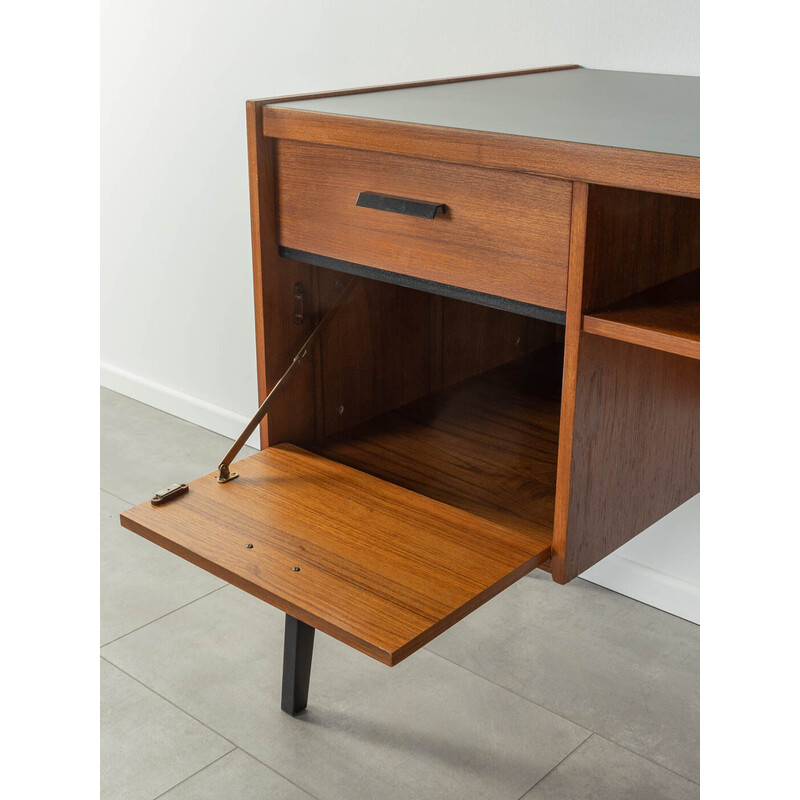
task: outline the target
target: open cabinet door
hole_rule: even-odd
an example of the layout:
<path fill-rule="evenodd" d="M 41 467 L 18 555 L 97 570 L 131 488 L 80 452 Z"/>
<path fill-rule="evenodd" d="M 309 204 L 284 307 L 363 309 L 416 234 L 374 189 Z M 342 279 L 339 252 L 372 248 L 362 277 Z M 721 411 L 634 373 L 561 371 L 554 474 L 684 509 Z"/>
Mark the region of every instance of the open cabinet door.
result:
<path fill-rule="evenodd" d="M 268 448 L 235 464 L 239 479 L 219 485 L 214 472 L 191 483 L 187 493 L 157 507 L 145 502 L 121 514 L 122 525 L 309 625 L 391 666 L 397 663 L 550 557 L 550 541 L 547 536 L 515 531 L 288 444 Z"/>

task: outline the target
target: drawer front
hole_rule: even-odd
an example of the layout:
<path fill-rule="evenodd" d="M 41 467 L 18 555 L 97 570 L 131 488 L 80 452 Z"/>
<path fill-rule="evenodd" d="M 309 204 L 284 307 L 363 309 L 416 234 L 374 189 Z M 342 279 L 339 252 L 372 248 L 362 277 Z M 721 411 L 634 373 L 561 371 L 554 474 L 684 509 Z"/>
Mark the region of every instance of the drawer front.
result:
<path fill-rule="evenodd" d="M 286 140 L 276 140 L 278 237 L 281 246 L 562 311 L 566 305 L 571 183 L 526 174 L 477 168 Z M 355 205 L 361 192 L 445 205 L 445 212 L 428 218 Z"/>

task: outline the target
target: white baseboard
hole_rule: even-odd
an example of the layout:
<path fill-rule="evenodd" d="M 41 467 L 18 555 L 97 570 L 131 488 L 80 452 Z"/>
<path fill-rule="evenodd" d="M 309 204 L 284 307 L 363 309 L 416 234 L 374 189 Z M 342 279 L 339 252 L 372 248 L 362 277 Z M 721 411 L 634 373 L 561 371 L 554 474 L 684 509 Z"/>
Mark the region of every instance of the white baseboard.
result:
<path fill-rule="evenodd" d="M 594 566 L 581 574 L 581 578 L 665 611 L 669 613 L 698 624 L 700 620 L 700 594 L 698 586 L 616 554 L 611 554 Z"/>
<path fill-rule="evenodd" d="M 102 386 L 163 411 L 167 413 L 232 439 L 236 439 L 249 421 L 249 418 L 164 385 L 106 363 L 100 363 L 100 382 Z M 258 431 L 249 438 L 247 445 L 260 449 Z"/>

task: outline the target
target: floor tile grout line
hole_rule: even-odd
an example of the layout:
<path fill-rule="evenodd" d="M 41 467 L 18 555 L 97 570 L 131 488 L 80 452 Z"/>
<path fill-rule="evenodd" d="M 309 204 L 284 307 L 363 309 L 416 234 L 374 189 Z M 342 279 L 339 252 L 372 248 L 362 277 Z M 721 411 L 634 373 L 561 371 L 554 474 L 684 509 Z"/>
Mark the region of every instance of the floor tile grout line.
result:
<path fill-rule="evenodd" d="M 103 492 L 118 500 L 119 500 L 125 503 L 130 503 L 132 506 L 137 504 L 137 503 L 126 498 L 121 497 L 121 496 L 105 488 L 102 485 L 98 488 Z"/>
<path fill-rule="evenodd" d="M 100 645 L 101 652 L 106 647 L 117 642 L 126 637 L 150 625 L 167 617 L 176 612 L 181 610 L 202 599 L 206 598 L 222 589 L 226 588 L 229 584 L 225 583 L 224 584 L 173 609 L 111 640 Z"/>
<path fill-rule="evenodd" d="M 572 720 L 560 713 L 551 709 L 511 688 L 499 683 L 456 662 L 436 652 L 425 647 L 425 651 L 430 653 L 461 669 L 478 678 L 485 680 L 493 685 L 510 693 L 568 722 L 592 733 L 596 733 L 594 730 Z"/>
<path fill-rule="evenodd" d="M 152 800 L 158 800 L 163 797 L 174 789 L 193 778 L 237 750 L 238 748 L 234 745 L 230 750 L 210 762 L 158 795 Z"/>
<path fill-rule="evenodd" d="M 424 650 L 467 672 L 517 696 L 556 716 L 591 733 L 607 740 L 633 754 L 698 786 L 700 785 L 697 781 L 634 750 L 599 732 L 587 727 L 540 703 L 512 689 L 466 667 L 425 646 Z"/>
<path fill-rule="evenodd" d="M 610 737 L 593 730 L 593 734 L 607 741 L 637 757 L 647 761 L 655 766 L 668 772 L 699 787 L 699 782 L 679 772 L 644 755 L 633 750 L 629 747 L 616 741 Z"/>
<path fill-rule="evenodd" d="M 101 654 L 101 659 L 146 689 L 201 725 L 205 728 L 221 738 L 234 748 L 238 747 L 238 745 L 200 719 L 181 707 L 171 700 L 141 680 Z"/>
<path fill-rule="evenodd" d="M 291 784 L 314 800 L 319 800 L 319 798 L 308 790 L 273 767 L 240 746 L 237 748 L 246 755 L 284 780 Z"/>
<path fill-rule="evenodd" d="M 317 800 L 316 796 L 276 769 L 263 761 L 220 732 L 191 713 L 115 663 L 101 654 L 101 659 L 157 696 L 179 711 L 187 716 L 231 745 L 233 749 L 238 749 L 297 788 L 309 795 L 313 800 Z"/>
<path fill-rule="evenodd" d="M 610 737 L 599 732 L 593 731 L 598 737 L 607 741 L 637 757 L 647 761 L 655 766 L 668 772 L 699 787 L 699 782 L 679 772 L 644 755 L 633 750 L 629 747 L 616 741 Z"/>
<path fill-rule="evenodd" d="M 581 742 L 566 755 L 523 793 L 517 800 L 521 800 L 538 785 L 542 783 L 545 779 L 559 767 L 593 737 L 597 735 L 595 732 L 591 731 L 589 736 Z"/>

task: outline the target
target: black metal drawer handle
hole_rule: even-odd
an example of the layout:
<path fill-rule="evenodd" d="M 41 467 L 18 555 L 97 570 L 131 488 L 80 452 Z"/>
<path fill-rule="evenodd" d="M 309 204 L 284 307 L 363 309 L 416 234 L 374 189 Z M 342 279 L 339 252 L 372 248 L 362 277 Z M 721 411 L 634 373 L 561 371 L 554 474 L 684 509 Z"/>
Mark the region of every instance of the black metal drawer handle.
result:
<path fill-rule="evenodd" d="M 360 192 L 356 202 L 357 206 L 429 219 L 433 219 L 437 213 L 444 214 L 446 209 L 445 204 L 440 204 L 378 194 L 370 192 Z"/>

